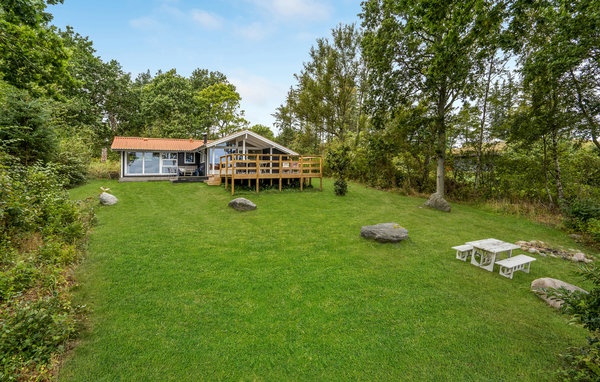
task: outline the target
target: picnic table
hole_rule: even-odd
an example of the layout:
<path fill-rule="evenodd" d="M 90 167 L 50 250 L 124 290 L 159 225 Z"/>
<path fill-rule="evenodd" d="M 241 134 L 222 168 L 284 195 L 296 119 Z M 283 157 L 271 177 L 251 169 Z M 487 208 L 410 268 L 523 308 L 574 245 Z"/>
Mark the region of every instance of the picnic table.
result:
<path fill-rule="evenodd" d="M 512 255 L 512 250 L 521 248 L 520 246 L 502 241 L 497 239 L 490 238 L 465 243 L 473 247 L 473 252 L 471 258 L 471 264 L 492 272 L 497 259 L 502 253 L 506 253 L 509 259 Z"/>

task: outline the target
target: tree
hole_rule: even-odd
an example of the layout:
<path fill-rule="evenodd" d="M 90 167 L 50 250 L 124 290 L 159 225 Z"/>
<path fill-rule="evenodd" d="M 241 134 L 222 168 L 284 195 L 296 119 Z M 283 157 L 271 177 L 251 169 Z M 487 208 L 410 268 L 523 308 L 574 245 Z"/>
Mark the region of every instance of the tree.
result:
<path fill-rule="evenodd" d="M 27 89 L 34 95 L 55 95 L 62 85 L 70 83 L 71 79 L 67 71 L 67 63 L 69 56 L 54 28 L 48 24 L 52 19 L 52 15 L 45 11 L 47 4 L 56 4 L 63 1 L 56 0 L 38 1 L 16 0 L 0 0 L 0 73 L 4 81 L 19 88 Z"/>
<path fill-rule="evenodd" d="M 210 137 L 214 138 L 230 134 L 246 127 L 248 123 L 243 117 L 245 112 L 240 109 L 240 105 L 241 97 L 232 84 L 218 83 L 207 87 L 194 95 L 194 99 L 203 110 L 202 116 Z"/>
<path fill-rule="evenodd" d="M 436 0 L 431 1 L 413 0 L 371 0 L 363 3 L 363 26 L 365 30 L 363 40 L 363 50 L 368 67 L 370 84 L 369 105 L 379 121 L 389 117 L 402 105 L 413 106 L 418 102 L 424 100 L 435 116 L 434 123 L 437 163 L 436 192 L 443 197 L 445 192 L 444 180 L 447 125 L 448 117 L 452 114 L 454 103 L 460 99 L 465 99 L 472 95 L 474 85 L 483 72 L 483 60 L 490 55 L 490 37 L 500 29 L 503 17 L 503 3 L 480 0 L 454 1 Z"/>
<path fill-rule="evenodd" d="M 269 139 L 274 140 L 274 135 L 271 129 L 267 126 L 259 124 L 255 124 L 249 129 L 252 131 L 256 133 Z"/>

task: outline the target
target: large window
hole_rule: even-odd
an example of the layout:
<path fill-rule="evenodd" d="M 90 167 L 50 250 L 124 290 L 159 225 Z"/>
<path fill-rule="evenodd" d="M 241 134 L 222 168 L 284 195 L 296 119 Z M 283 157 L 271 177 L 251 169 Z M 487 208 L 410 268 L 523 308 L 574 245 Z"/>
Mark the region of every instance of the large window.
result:
<path fill-rule="evenodd" d="M 177 172 L 177 153 L 162 153 L 162 165 L 161 169 L 163 174 L 173 174 Z"/>
<path fill-rule="evenodd" d="M 139 174 L 143 174 L 143 152 L 127 152 L 127 174 L 133 174 L 131 175 Z"/>
<path fill-rule="evenodd" d="M 127 152 L 126 155 L 127 160 L 126 175 L 150 175 L 173 174 L 177 173 L 177 153 L 144 152 Z"/>
<path fill-rule="evenodd" d="M 144 152 L 144 174 L 160 174 L 160 153 L 156 152 Z"/>

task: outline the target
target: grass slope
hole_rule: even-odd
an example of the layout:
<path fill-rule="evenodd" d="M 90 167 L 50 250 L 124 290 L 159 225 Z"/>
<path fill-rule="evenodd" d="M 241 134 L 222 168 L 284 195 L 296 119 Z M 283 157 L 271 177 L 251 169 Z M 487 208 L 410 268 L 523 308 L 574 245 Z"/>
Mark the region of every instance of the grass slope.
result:
<path fill-rule="evenodd" d="M 94 182 L 71 191 L 74 198 L 96 196 L 100 185 L 109 186 L 120 201 L 116 206 L 98 208 L 98 224 L 91 238 L 88 257 L 80 269 L 77 297 L 90 305 L 90 333 L 86 334 L 62 370 L 61 380 L 196 380 L 200 379 L 271 380 L 291 379 L 332 380 L 362 379 L 441 380 L 551 380 L 561 350 L 585 342 L 583 329 L 567 325 L 567 318 L 553 311 L 528 290 L 531 280 L 541 277 L 554 277 L 580 284 L 573 265 L 558 259 L 538 258 L 529 274 L 518 272 L 512 281 L 456 260 L 450 246 L 490 236 L 508 241 L 539 239 L 556 245 L 575 246 L 564 233 L 521 219 L 496 215 L 456 204 L 450 214 L 419 207 L 425 200 L 404 197 L 351 184 L 347 198 L 334 197 L 330 180 L 324 180 L 324 191 L 241 193 L 257 203 L 259 209 L 243 214 L 226 207 L 231 195 L 222 188 L 196 184 Z M 380 244 L 359 238 L 360 225 L 394 221 L 408 228 L 411 240 L 398 244 Z"/>

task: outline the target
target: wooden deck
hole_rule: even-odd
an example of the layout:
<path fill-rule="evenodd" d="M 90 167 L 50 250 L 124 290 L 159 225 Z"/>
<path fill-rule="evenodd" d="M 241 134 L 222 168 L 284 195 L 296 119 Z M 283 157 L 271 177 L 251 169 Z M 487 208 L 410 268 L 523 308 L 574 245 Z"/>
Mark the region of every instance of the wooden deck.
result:
<path fill-rule="evenodd" d="M 259 193 L 259 181 L 262 179 L 277 180 L 279 181 L 279 192 L 282 188 L 282 181 L 285 179 L 299 179 L 301 190 L 302 190 L 306 181 L 311 182 L 312 178 L 319 178 L 320 182 L 320 190 L 322 190 L 322 160 L 320 156 L 308 156 L 280 154 L 231 154 L 220 157 L 219 168 L 219 176 L 225 179 L 225 189 L 231 184 L 231 192 L 234 196 L 235 188 L 235 180 L 240 179 L 256 180 L 256 192 Z"/>

